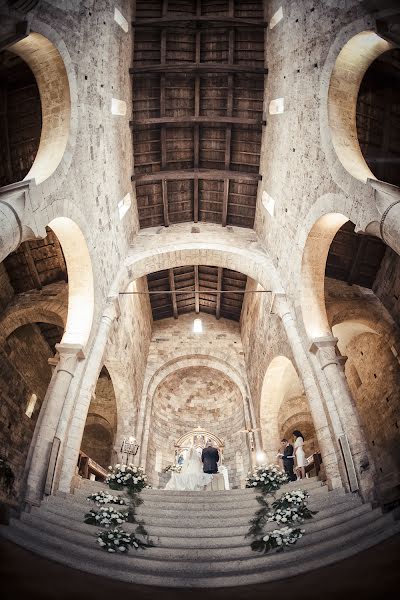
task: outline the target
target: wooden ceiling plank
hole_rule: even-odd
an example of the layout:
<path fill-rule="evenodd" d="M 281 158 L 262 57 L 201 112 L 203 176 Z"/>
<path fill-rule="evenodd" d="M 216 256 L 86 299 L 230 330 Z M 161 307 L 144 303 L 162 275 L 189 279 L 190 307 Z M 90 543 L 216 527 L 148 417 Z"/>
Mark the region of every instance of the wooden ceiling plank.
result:
<path fill-rule="evenodd" d="M 353 261 L 352 261 L 350 270 L 348 274 L 347 281 L 349 284 L 353 284 L 358 278 L 360 274 L 360 268 L 366 245 L 368 241 L 368 237 L 361 235 L 358 238 L 358 244 L 356 252 Z"/>
<path fill-rule="evenodd" d="M 139 173 L 131 176 L 131 180 L 137 182 L 144 182 L 164 180 L 174 180 L 178 181 L 197 178 L 201 179 L 214 180 L 222 180 L 226 179 L 235 180 L 252 181 L 256 182 L 262 179 L 261 174 L 255 172 L 233 171 L 229 171 L 214 169 L 202 169 L 200 168 L 196 170 L 183 170 L 165 170 L 152 173 Z"/>
<path fill-rule="evenodd" d="M 225 125 L 230 124 L 239 126 L 254 127 L 260 128 L 266 122 L 260 119 L 236 116 L 219 116 L 215 115 L 211 116 L 197 114 L 196 116 L 165 116 L 144 118 L 140 118 L 130 121 L 130 127 L 133 128 L 144 126 L 156 125 L 177 126 L 187 126 L 193 124 L 208 124 L 213 126 L 217 124 Z M 196 81 L 199 81 L 198 87 L 200 88 L 200 78 L 196 77 L 195 82 L 195 112 L 199 113 L 200 109 L 196 100 Z"/>
<path fill-rule="evenodd" d="M 234 17 L 221 15 L 222 16 L 208 15 L 174 15 L 172 14 L 161 17 L 151 18 L 140 18 L 132 21 L 132 27 L 142 28 L 149 27 L 164 27 L 175 26 L 179 24 L 186 27 L 189 23 L 195 25 L 203 24 L 208 25 L 217 24 L 232 27 L 249 27 L 259 29 L 264 29 L 268 26 L 267 22 L 254 19 Z"/>
<path fill-rule="evenodd" d="M 32 280 L 33 286 L 37 289 L 42 289 L 42 285 L 39 274 L 37 270 L 35 262 L 32 256 L 31 250 L 28 242 L 24 242 L 21 244 L 23 252 L 28 268 L 30 276 Z"/>
<path fill-rule="evenodd" d="M 172 293 L 171 295 L 172 299 L 173 313 L 175 319 L 179 318 L 178 317 L 178 313 L 177 300 L 175 291 L 175 287 L 174 274 L 172 267 L 169 270 L 169 281 L 170 289 Z"/>
<path fill-rule="evenodd" d="M 238 64 L 230 65 L 226 63 L 195 63 L 186 62 L 182 63 L 177 63 L 136 65 L 129 69 L 130 75 L 143 75 L 147 76 L 151 73 L 157 73 L 161 72 L 168 73 L 201 73 L 205 74 L 212 73 L 240 73 L 246 75 L 253 75 L 268 74 L 268 69 L 254 64 Z"/>

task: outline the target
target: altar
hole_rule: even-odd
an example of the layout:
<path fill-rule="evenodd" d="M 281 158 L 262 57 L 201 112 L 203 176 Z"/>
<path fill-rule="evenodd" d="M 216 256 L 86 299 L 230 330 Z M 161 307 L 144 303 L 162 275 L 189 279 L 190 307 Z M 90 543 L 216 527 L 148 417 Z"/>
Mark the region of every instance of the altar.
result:
<path fill-rule="evenodd" d="M 166 487 L 171 489 L 182 490 L 186 489 L 184 480 L 180 475 L 180 470 L 185 461 L 188 456 L 190 449 L 193 448 L 201 460 L 202 451 L 210 444 L 217 449 L 219 454 L 218 473 L 214 474 L 204 474 L 204 490 L 208 491 L 229 490 L 230 488 L 228 469 L 223 463 L 223 458 L 224 444 L 222 440 L 212 433 L 200 427 L 197 427 L 179 438 L 175 444 L 175 464 L 170 466 L 171 478 Z"/>

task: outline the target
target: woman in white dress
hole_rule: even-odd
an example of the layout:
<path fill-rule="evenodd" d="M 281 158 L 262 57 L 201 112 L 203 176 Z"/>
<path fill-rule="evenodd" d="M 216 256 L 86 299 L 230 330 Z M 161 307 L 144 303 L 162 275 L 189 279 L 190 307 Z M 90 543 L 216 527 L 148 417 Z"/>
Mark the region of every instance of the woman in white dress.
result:
<path fill-rule="evenodd" d="M 166 490 L 197 491 L 204 490 L 205 486 L 209 484 L 213 477 L 212 475 L 204 473 L 201 459 L 195 447 L 192 447 L 186 457 L 183 464 L 180 473 L 172 472 L 171 477 L 165 488 Z"/>
<path fill-rule="evenodd" d="M 306 477 L 305 468 L 307 466 L 307 462 L 304 451 L 303 447 L 304 443 L 304 437 L 300 431 L 296 430 L 293 433 L 295 439 L 294 444 L 294 451 L 296 459 L 296 470 L 297 480 L 301 479 Z"/>

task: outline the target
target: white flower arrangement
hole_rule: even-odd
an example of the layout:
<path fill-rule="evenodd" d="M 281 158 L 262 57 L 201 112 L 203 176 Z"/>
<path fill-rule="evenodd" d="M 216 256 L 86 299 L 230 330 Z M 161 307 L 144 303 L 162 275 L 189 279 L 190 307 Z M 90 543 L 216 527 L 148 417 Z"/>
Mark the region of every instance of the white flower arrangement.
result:
<path fill-rule="evenodd" d="M 128 512 L 121 512 L 111 507 L 106 506 L 102 506 L 99 511 L 93 509 L 86 514 L 85 517 L 84 522 L 90 524 L 96 525 L 107 528 L 111 526 L 120 525 L 127 521 L 128 516 Z"/>
<path fill-rule="evenodd" d="M 113 495 L 106 491 L 102 491 L 91 494 L 87 498 L 87 500 L 94 502 L 97 506 L 109 504 L 127 505 L 125 500 L 122 496 Z"/>
<path fill-rule="evenodd" d="M 254 468 L 248 475 L 246 479 L 246 488 L 259 488 L 264 493 L 269 493 L 278 490 L 283 484 L 288 482 L 288 477 L 284 472 L 275 465 L 262 465 Z"/>
<path fill-rule="evenodd" d="M 111 530 L 98 532 L 97 541 L 100 546 L 109 553 L 123 552 L 127 552 L 130 546 L 138 549 L 147 546 L 133 534 L 130 534 L 117 527 Z"/>
<path fill-rule="evenodd" d="M 272 507 L 274 510 L 268 514 L 268 521 L 274 521 L 278 523 L 297 522 L 301 522 L 312 517 L 316 512 L 309 510 L 307 506 L 308 494 L 307 492 L 300 490 L 287 492 L 278 499 L 273 502 Z"/>
<path fill-rule="evenodd" d="M 149 487 L 147 484 L 147 477 L 142 467 L 138 467 L 131 464 L 127 465 L 117 463 L 114 467 L 110 466 L 109 469 L 110 473 L 106 479 L 106 482 L 111 489 L 122 489 L 127 486 L 132 492 L 140 492 L 143 488 Z"/>
<path fill-rule="evenodd" d="M 163 471 L 166 473 L 169 472 L 175 472 L 180 473 L 182 469 L 182 465 L 170 464 L 171 465 L 167 465 Z"/>
<path fill-rule="evenodd" d="M 276 529 L 267 533 L 260 539 L 253 542 L 251 546 L 253 550 L 255 550 L 266 553 L 272 549 L 276 549 L 277 552 L 283 551 L 284 547 L 295 544 L 304 534 L 304 530 L 287 527 L 282 527 L 284 528 Z"/>

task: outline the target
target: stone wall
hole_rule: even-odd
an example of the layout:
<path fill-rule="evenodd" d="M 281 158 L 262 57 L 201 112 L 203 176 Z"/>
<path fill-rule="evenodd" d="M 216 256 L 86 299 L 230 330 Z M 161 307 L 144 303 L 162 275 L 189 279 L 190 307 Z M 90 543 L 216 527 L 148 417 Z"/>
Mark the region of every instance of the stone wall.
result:
<path fill-rule="evenodd" d="M 147 470 L 151 476 L 175 461 L 174 445 L 180 437 L 199 426 L 221 438 L 224 443 L 224 463 L 228 468 L 231 485 L 237 487 L 247 470 L 248 462 L 243 431 L 245 424 L 244 417 L 243 398 L 237 386 L 220 371 L 201 366 L 196 366 L 177 370 L 171 374 L 159 385 L 153 398 L 150 429 L 150 436 L 147 460 Z M 152 476 L 153 482 L 158 483 L 157 478 Z"/>
<path fill-rule="evenodd" d="M 104 362 L 111 377 L 117 404 L 117 427 L 115 443 L 116 448 L 120 447 L 123 438 L 134 434 L 147 363 L 150 343 L 152 335 L 152 317 L 151 308 L 148 296 L 144 294 L 120 295 L 120 303 L 121 315 L 112 330 L 108 342 Z M 147 279 L 143 277 L 129 285 L 126 291 L 147 292 Z"/>
<path fill-rule="evenodd" d="M 388 247 L 386 251 L 373 287 L 374 292 L 386 308 L 398 326 L 400 328 L 400 257 L 392 250 Z"/>
<path fill-rule="evenodd" d="M 225 461 L 229 467 L 231 481 L 237 486 L 249 468 L 249 457 L 245 433 L 231 434 L 245 428 L 248 423 L 243 406 L 243 396 L 249 397 L 239 324 L 225 319 L 216 320 L 211 316 L 204 313 L 197 314 L 180 315 L 178 319 L 164 319 L 154 323 L 141 402 L 137 434 L 141 445 L 141 459 L 149 473 L 157 466 L 157 473 L 174 459 L 174 444 L 180 436 L 199 424 L 225 440 Z M 169 423 L 172 429 L 167 431 L 169 441 L 160 443 L 152 438 L 153 420 L 157 418 L 158 413 L 154 403 L 159 398 L 162 404 L 167 395 L 171 397 L 165 408 L 165 423 Z M 167 383 L 168 392 L 163 385 L 171 376 L 177 387 L 180 383 L 180 375 L 187 370 L 188 377 L 185 384 L 176 395 Z M 193 321 L 195 317 L 202 318 L 203 333 L 193 333 Z M 191 394 L 195 400 L 193 405 L 186 406 L 184 402 Z M 218 406 L 210 407 L 207 400 L 211 394 Z M 157 449 L 165 454 L 156 462 Z M 213 391 L 207 391 L 205 385 L 211 385 Z M 229 397 L 236 398 L 234 402 Z M 188 376 L 193 372 L 193 377 Z"/>
<path fill-rule="evenodd" d="M 18 496 L 22 480 L 23 472 L 30 444 L 40 410 L 51 376 L 51 370 L 47 362 L 48 358 L 53 356 L 36 325 L 27 325 L 16 330 L 8 339 L 4 346 L 0 350 L 0 426 L 1 454 L 6 456 L 16 476 L 16 484 L 15 489 Z M 31 417 L 27 416 L 25 412 L 32 394 L 36 394 L 37 400 Z"/>
<path fill-rule="evenodd" d="M 266 371 L 272 359 L 276 356 L 285 356 L 293 361 L 293 356 L 280 318 L 276 315 L 271 314 L 271 294 L 265 293 L 246 294 L 243 304 L 241 319 L 241 335 L 250 389 L 256 414 L 259 420 L 262 387 Z M 258 284 L 248 278 L 247 291 L 256 290 Z"/>
<path fill-rule="evenodd" d="M 400 488 L 400 456 L 399 443 L 400 409 L 399 403 L 400 389 L 400 365 L 383 337 L 374 333 L 365 333 L 358 336 L 347 345 L 347 351 L 348 359 L 345 366 L 345 372 L 367 439 L 376 466 L 378 479 L 382 488 Z"/>

